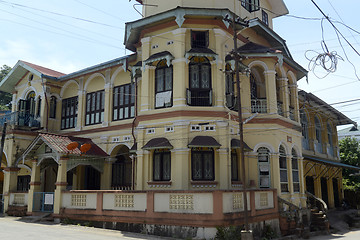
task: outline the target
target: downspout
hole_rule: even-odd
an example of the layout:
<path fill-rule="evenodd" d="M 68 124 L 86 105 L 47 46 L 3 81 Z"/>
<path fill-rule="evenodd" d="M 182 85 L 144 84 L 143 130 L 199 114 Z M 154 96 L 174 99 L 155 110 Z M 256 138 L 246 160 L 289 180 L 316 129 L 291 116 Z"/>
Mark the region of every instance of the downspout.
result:
<path fill-rule="evenodd" d="M 48 127 L 49 115 L 49 105 L 46 92 L 46 87 L 45 87 L 43 75 L 41 77 L 43 89 L 46 106 L 46 111 L 45 126 L 45 131 L 48 131 Z"/>

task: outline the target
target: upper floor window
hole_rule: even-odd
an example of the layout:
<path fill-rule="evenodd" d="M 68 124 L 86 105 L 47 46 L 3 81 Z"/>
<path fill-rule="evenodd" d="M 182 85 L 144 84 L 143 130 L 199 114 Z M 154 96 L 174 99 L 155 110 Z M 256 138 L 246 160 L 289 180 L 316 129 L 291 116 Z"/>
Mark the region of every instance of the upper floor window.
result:
<path fill-rule="evenodd" d="M 244 8 L 250 12 L 253 12 L 259 10 L 260 8 L 259 0 L 242 0 L 241 3 L 241 4 Z"/>
<path fill-rule="evenodd" d="M 279 149 L 279 160 L 280 176 L 281 192 L 288 192 L 288 178 L 287 165 L 287 161 L 286 154 L 285 150 L 283 146 L 280 146 Z"/>
<path fill-rule="evenodd" d="M 87 93 L 86 98 L 86 104 L 85 121 L 85 125 L 89 125 L 98 124 L 104 121 L 104 90 L 100 90 L 100 91 L 89 93 Z"/>
<path fill-rule="evenodd" d="M 194 48 L 208 48 L 209 42 L 209 32 L 207 31 L 191 31 L 191 47 Z"/>
<path fill-rule="evenodd" d="M 118 86 L 114 88 L 113 97 L 113 119 L 114 121 L 119 120 L 126 119 L 134 117 L 135 113 L 135 85 L 133 84 L 127 84 L 119 86 Z"/>
<path fill-rule="evenodd" d="M 38 98 L 37 104 L 37 108 L 36 117 L 40 117 L 41 113 L 41 105 L 42 101 L 40 100 L 42 100 L 40 96 Z"/>
<path fill-rule="evenodd" d="M 316 139 L 318 142 L 319 144 L 321 141 L 321 124 L 318 118 L 319 117 L 315 117 L 315 133 Z"/>
<path fill-rule="evenodd" d="M 305 139 L 308 139 L 308 123 L 306 113 L 302 110 L 301 109 L 300 114 L 302 129 L 302 134 Z"/>
<path fill-rule="evenodd" d="M 327 123 L 327 128 L 328 138 L 328 142 L 331 147 L 333 146 L 333 133 L 332 128 L 330 124 L 331 123 Z"/>
<path fill-rule="evenodd" d="M 52 118 L 56 118 L 56 110 L 57 100 L 55 96 L 51 96 L 50 100 L 50 104 L 49 117 Z"/>
<path fill-rule="evenodd" d="M 172 105 L 173 75 L 173 68 L 172 66 L 168 67 L 166 61 L 167 60 L 163 60 L 159 62 L 155 71 L 155 108 L 171 107 Z"/>
<path fill-rule="evenodd" d="M 268 18 L 268 13 L 266 11 L 262 10 L 262 19 L 263 23 L 266 23 L 264 24 L 269 25 Z"/>
<path fill-rule="evenodd" d="M 211 106 L 212 104 L 211 76 L 211 66 L 209 60 L 205 57 L 193 57 L 190 62 L 189 67 L 189 85 L 190 87 L 188 93 L 188 104 L 192 106 Z"/>
<path fill-rule="evenodd" d="M 193 148 L 191 152 L 192 172 L 192 180 L 195 181 L 211 181 L 215 179 L 214 164 L 214 152 L 212 148 L 203 148 L 199 147 L 201 148 Z"/>
<path fill-rule="evenodd" d="M 154 151 L 153 166 L 153 180 L 156 181 L 170 181 L 171 179 L 171 153 L 169 150 L 161 149 Z"/>
<path fill-rule="evenodd" d="M 262 188 L 269 188 L 270 186 L 270 152 L 268 148 L 264 147 L 260 147 L 257 151 L 258 155 L 258 159 L 259 177 L 259 187 Z"/>
<path fill-rule="evenodd" d="M 77 124 L 78 106 L 78 97 L 76 96 L 77 97 L 73 97 L 62 100 L 62 106 L 61 129 L 64 129 L 75 128 Z"/>

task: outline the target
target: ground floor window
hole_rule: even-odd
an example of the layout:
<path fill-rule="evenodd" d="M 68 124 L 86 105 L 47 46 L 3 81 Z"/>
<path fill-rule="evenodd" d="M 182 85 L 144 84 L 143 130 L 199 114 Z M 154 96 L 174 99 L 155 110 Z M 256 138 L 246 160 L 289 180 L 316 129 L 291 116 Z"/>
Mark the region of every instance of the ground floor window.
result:
<path fill-rule="evenodd" d="M 257 152 L 258 154 L 258 159 L 259 179 L 259 187 L 262 188 L 269 188 L 270 186 L 270 153 L 269 149 L 264 147 L 260 147 Z"/>
<path fill-rule="evenodd" d="M 29 185 L 31 178 L 31 176 L 29 175 L 25 176 L 18 176 L 17 187 L 17 191 L 28 191 L 29 189 Z"/>
<path fill-rule="evenodd" d="M 231 155 L 231 180 L 233 181 L 237 181 L 239 180 L 238 167 L 239 166 L 238 161 L 238 155 L 235 149 L 233 149 Z"/>
<path fill-rule="evenodd" d="M 293 148 L 292 155 L 292 169 L 293 187 L 293 191 L 296 192 L 300 192 L 300 184 L 299 173 L 298 160 L 297 155 L 295 150 Z"/>
<path fill-rule="evenodd" d="M 214 168 L 214 152 L 212 148 L 204 148 L 200 147 L 202 148 L 193 148 L 191 152 L 192 172 L 192 180 L 197 181 L 211 181 L 215 179 Z"/>
<path fill-rule="evenodd" d="M 153 180 L 156 181 L 170 181 L 171 179 L 171 152 L 168 150 L 155 150 L 154 152 L 153 165 Z"/>
<path fill-rule="evenodd" d="M 130 159 L 125 155 L 122 155 L 118 156 L 116 161 L 112 164 L 112 188 L 115 189 L 122 189 L 131 187 L 132 169 L 132 164 Z"/>

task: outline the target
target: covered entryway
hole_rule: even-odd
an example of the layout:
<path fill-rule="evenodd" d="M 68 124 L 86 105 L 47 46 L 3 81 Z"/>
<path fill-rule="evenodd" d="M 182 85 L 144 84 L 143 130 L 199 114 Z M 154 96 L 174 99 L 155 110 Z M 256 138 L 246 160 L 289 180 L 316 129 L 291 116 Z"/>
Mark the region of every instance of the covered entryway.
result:
<path fill-rule="evenodd" d="M 314 195 L 315 195 L 314 179 L 312 176 L 307 176 L 306 179 L 306 190 L 310 193 Z"/>
<path fill-rule="evenodd" d="M 16 164 L 30 160 L 32 163 L 31 180 L 28 201 L 28 212 L 35 212 L 35 211 L 59 213 L 60 209 L 61 197 L 62 192 L 67 189 L 88 190 L 100 190 L 100 176 L 103 171 L 104 161 L 108 156 L 103 150 L 93 143 L 91 139 L 40 133 L 28 147 L 17 161 Z M 85 148 L 80 146 L 87 146 Z"/>

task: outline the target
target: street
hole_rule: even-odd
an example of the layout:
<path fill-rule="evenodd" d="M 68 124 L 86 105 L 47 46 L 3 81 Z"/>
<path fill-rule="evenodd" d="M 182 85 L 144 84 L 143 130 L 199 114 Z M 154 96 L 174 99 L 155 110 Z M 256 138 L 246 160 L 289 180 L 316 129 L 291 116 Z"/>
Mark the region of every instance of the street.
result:
<path fill-rule="evenodd" d="M 4 218 L 0 218 L 0 225 L 1 239 L 11 239 L 16 240 L 20 239 L 33 240 L 71 240 L 75 239 L 80 240 L 136 240 L 145 239 L 149 240 L 164 239 L 173 239 L 171 238 L 164 238 L 156 236 L 151 236 L 139 234 L 118 231 L 73 225 L 65 225 L 49 223 L 31 223 L 19 221 L 20 218 L 12 217 L 6 217 Z"/>
<path fill-rule="evenodd" d="M 355 229 L 352 231 L 344 233 L 340 233 L 328 235 L 321 236 L 311 237 L 311 239 L 316 240 L 322 240 L 337 239 L 355 240 L 359 240 L 360 238 L 360 229 Z"/>

